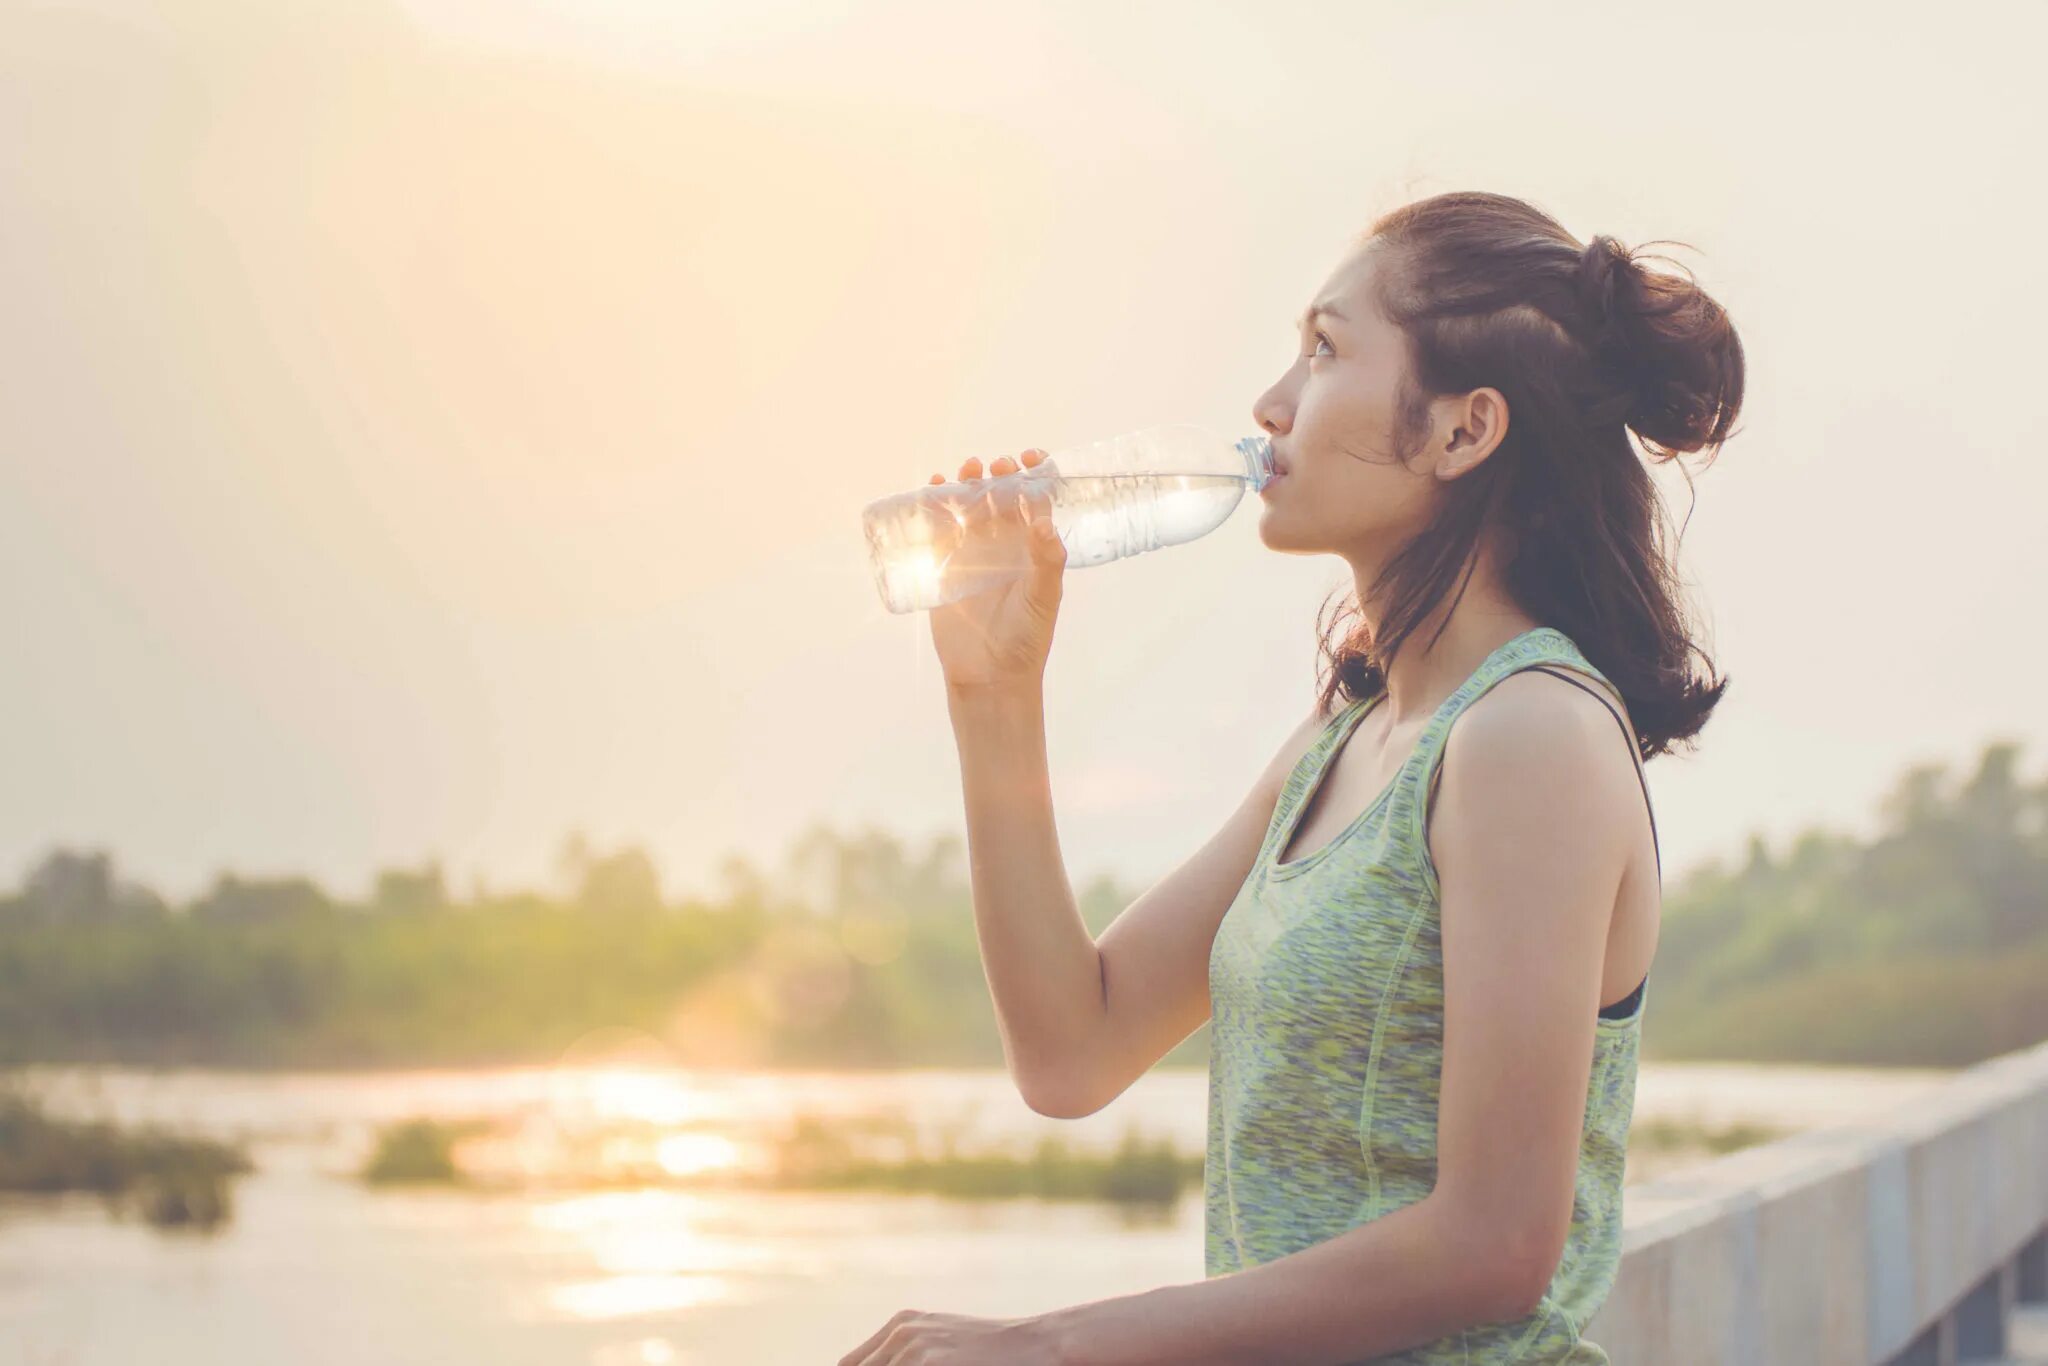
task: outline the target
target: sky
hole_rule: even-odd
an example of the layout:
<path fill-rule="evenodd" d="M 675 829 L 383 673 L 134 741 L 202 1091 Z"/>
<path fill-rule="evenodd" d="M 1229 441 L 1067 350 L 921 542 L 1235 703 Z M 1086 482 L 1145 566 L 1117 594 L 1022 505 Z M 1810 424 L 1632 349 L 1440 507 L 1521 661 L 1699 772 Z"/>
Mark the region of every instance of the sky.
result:
<path fill-rule="evenodd" d="M 0 887 L 55 845 L 111 850 L 125 874 L 184 899 L 220 875 L 312 874 L 340 896 L 361 895 L 378 869 L 440 861 L 455 891 L 549 885 L 567 833 L 651 852 L 672 895 L 715 894 L 729 857 L 773 869 L 806 828 L 885 829 L 913 844 L 964 829 L 957 758 L 926 618 L 886 612 L 866 566 L 860 508 L 960 463 L 1183 421 L 1235 438 L 1296 349 L 1293 319 L 1373 217 L 1428 193 L 1483 188 L 1531 199 L 1576 234 L 1664 244 L 1732 314 L 1750 367 L 1741 427 L 1709 469 L 1658 473 L 1702 640 L 1731 684 L 1694 750 L 1646 769 L 1669 873 L 1816 825 L 1871 834 L 1884 793 L 1910 763 L 1968 768 L 1991 740 L 2020 741 L 2025 774 L 2042 770 L 2047 468 L 2031 449 L 2048 273 L 2031 239 L 2048 201 L 2034 165 L 2048 118 L 2034 59 L 2048 33 L 2042 6 L 1768 6 L 942 3 L 931 0 L 358 0 L 348 5 L 131 2 L 0 6 L 0 801 Z M 1054 803 L 1068 874 L 1148 885 L 1195 851 L 1228 815 L 1313 699 L 1316 612 L 1348 567 L 1264 548 L 1254 498 L 1200 541 L 1069 573 L 1046 689 Z"/>

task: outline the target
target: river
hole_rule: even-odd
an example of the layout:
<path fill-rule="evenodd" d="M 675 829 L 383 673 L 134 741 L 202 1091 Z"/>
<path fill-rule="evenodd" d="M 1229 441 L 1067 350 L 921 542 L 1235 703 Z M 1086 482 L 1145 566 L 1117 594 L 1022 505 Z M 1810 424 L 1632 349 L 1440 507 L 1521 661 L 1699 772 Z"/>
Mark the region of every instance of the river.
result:
<path fill-rule="evenodd" d="M 508 1162 L 546 1163 L 534 1135 L 594 1130 L 657 1135 L 656 1153 L 672 1173 L 741 1161 L 749 1138 L 811 1115 L 836 1124 L 894 1112 L 925 1136 L 950 1135 L 964 1148 L 1058 1135 L 1078 1147 L 1112 1147 L 1128 1129 L 1200 1153 L 1205 1128 L 1205 1073 L 1158 1068 L 1103 1112 L 1080 1121 L 1049 1120 L 1025 1108 L 1001 1070 L 743 1074 L 573 1067 L 459 1072 L 297 1073 L 28 1069 L 15 1074 L 59 1113 L 161 1123 L 247 1142 L 258 1169 L 237 1183 L 234 1220 L 216 1234 L 167 1233 L 109 1216 L 94 1198 L 11 1197 L 0 1202 L 0 1364 L 243 1366 L 472 1362 L 503 1366 L 749 1366 L 753 1363 L 830 1364 L 902 1307 L 1008 1317 L 1202 1278 L 1201 1198 L 1191 1189 L 1170 1212 L 1146 1214 L 1090 1203 L 840 1193 L 721 1191 L 672 1185 L 618 1190 L 532 1189 L 494 1193 L 411 1188 L 371 1190 L 352 1178 L 383 1123 L 417 1115 L 498 1120 L 522 1138 L 499 1149 Z M 1879 1114 L 1941 1084 L 1944 1072 L 1644 1062 L 1639 1073 L 1635 1118 L 1809 1128 Z M 1697 1153 L 1630 1150 L 1630 1185 L 1700 1159 Z"/>

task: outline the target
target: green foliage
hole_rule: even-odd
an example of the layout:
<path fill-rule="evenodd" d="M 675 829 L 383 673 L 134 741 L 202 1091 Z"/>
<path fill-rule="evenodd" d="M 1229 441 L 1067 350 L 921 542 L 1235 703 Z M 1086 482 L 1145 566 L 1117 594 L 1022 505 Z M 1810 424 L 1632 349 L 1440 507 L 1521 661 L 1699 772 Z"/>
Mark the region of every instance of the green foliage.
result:
<path fill-rule="evenodd" d="M 1102 1201 L 1129 1206 L 1171 1206 L 1189 1185 L 1198 1185 L 1204 1173 L 1205 1154 L 1180 1152 L 1170 1139 L 1148 1140 L 1128 1128 L 1116 1149 L 1103 1153 L 1075 1149 L 1058 1137 L 1044 1136 L 1027 1155 L 1001 1150 L 960 1152 L 949 1138 L 936 1154 L 915 1146 L 904 1156 L 887 1160 L 859 1152 L 847 1127 L 805 1115 L 779 1147 L 774 1185 L 808 1189 L 853 1189 L 931 1193 L 966 1199 L 1017 1197 Z"/>
<path fill-rule="evenodd" d="M 107 854 L 54 850 L 0 906 L 0 1060 L 296 1067 L 483 1064 L 555 1060 L 598 1030 L 652 1038 L 675 1061 L 704 1065 L 793 1067 L 992 1066 L 1005 1062 L 977 939 L 962 839 L 947 834 L 915 852 L 885 831 L 809 829 L 795 843 L 779 876 L 728 858 L 718 899 L 669 901 L 644 851 L 599 852 L 572 836 L 558 860 L 565 894 L 449 894 L 437 864 L 379 874 L 365 903 L 338 903 L 306 879 L 222 879 L 183 908 L 118 878 Z M 1871 840 L 1812 829 L 1777 851 L 1753 836 L 1738 867 L 1712 861 L 1670 888 L 1644 1024 L 1647 1056 L 1957 1066 L 2048 1038 L 2048 944 L 2048 782 L 2019 781 L 2016 744 L 1998 742 L 1959 783 L 1934 764 L 1911 767 L 1883 802 L 1883 830 Z M 1099 936 L 1137 892 L 1098 876 L 1076 890 L 1082 921 Z M 1199 1028 L 1165 1057 L 1166 1066 L 1205 1065 L 1209 1031 Z"/>
<path fill-rule="evenodd" d="M 930 1193 L 965 1199 L 1024 1197 L 1101 1201 L 1126 1206 L 1171 1206 L 1204 1173 L 1204 1154 L 1178 1152 L 1170 1139 L 1147 1140 L 1130 1128 L 1112 1151 L 1076 1150 L 1055 1136 L 1020 1154 L 1009 1143 L 963 1152 L 954 1129 L 942 1128 L 936 1149 L 927 1145 L 927 1135 L 899 1112 L 856 1115 L 801 1113 L 785 1132 L 759 1134 L 769 1149 L 766 1164 L 670 1171 L 657 1160 L 620 1156 L 617 1149 L 640 1147 L 647 1134 L 622 1121 L 556 1131 L 546 1169 L 466 1167 L 460 1139 L 495 1127 L 487 1119 L 452 1122 L 417 1116 L 385 1127 L 359 1176 L 370 1185 L 429 1184 L 488 1191 L 537 1186 L 553 1189 L 611 1189 L 655 1186 L 730 1189 L 847 1190 Z"/>
<path fill-rule="evenodd" d="M 374 1150 L 359 1173 L 362 1180 L 372 1185 L 418 1184 L 454 1184 L 462 1180 L 453 1153 L 455 1141 L 465 1132 L 465 1126 L 416 1117 L 382 1128 Z"/>
<path fill-rule="evenodd" d="M 100 1195 L 115 1211 L 134 1206 L 153 1225 L 213 1230 L 232 1216 L 230 1179 L 253 1169 L 243 1150 L 210 1140 L 173 1134 L 154 1128 L 125 1129 L 107 1122 L 71 1122 L 53 1118 L 29 1095 L 0 1091 L 0 1190 L 41 1194 L 84 1192 Z"/>
<path fill-rule="evenodd" d="M 1958 1067 L 2048 1040 L 2048 945 L 2007 957 L 1904 957 L 1850 963 L 1737 987 L 1720 996 L 1645 1018 L 1646 1038 L 1654 1018 L 1659 1056 L 1854 1065 Z"/>
<path fill-rule="evenodd" d="M 1651 1057 L 1884 1065 L 1961 1066 L 2048 1039 L 2048 866 L 2048 781 L 2025 785 L 2017 776 L 2018 745 L 2001 741 L 1986 746 L 1973 773 L 1957 782 L 1939 765 L 1913 765 L 1882 802 L 1883 829 L 1868 843 L 1822 831 L 1802 832 L 1779 859 L 1755 836 L 1739 870 L 1713 864 L 1696 871 L 1669 894 L 1645 1015 L 1644 1049 Z"/>

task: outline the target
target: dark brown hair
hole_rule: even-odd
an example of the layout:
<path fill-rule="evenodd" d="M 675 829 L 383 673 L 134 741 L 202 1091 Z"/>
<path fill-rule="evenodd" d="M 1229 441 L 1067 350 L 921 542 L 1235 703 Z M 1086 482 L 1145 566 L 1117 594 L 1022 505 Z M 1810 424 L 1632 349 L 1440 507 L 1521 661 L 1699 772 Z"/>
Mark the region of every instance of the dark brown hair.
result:
<path fill-rule="evenodd" d="M 1319 704 L 1374 697 L 1385 687 L 1385 664 L 1455 586 L 1455 607 L 1488 529 L 1503 531 L 1505 589 L 1526 614 L 1565 633 L 1620 691 L 1648 759 L 1696 736 L 1727 686 L 1687 628 L 1657 488 L 1629 436 L 1632 430 L 1653 462 L 1717 448 L 1731 435 L 1745 384 L 1743 351 L 1729 316 L 1694 280 L 1644 269 L 1642 256 L 1603 234 L 1582 245 L 1550 216 L 1522 200 L 1492 193 L 1456 192 L 1421 200 L 1382 216 L 1358 241 L 1381 257 L 1376 304 L 1406 338 L 1409 370 L 1400 407 L 1400 448 L 1425 434 L 1430 399 L 1490 386 L 1504 395 L 1512 418 L 1499 446 L 1477 468 L 1445 485 L 1440 514 L 1391 558 L 1371 591 L 1387 604 L 1377 636 L 1363 619 L 1333 646 L 1334 622 L 1321 625 Z"/>

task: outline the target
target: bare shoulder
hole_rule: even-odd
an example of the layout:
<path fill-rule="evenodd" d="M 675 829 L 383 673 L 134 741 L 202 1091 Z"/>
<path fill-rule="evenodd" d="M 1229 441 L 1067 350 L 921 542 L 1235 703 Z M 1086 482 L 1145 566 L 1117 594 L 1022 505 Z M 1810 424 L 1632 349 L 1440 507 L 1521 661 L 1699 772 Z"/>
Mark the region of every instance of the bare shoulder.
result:
<path fill-rule="evenodd" d="M 1584 831 L 1588 825 L 1604 826 L 1620 839 L 1630 831 L 1638 781 L 1629 743 L 1616 725 L 1615 712 L 1588 688 L 1540 670 L 1524 670 L 1501 680 L 1463 711 L 1445 742 L 1440 800 L 1469 811 L 1479 807 L 1494 817 L 1516 807 L 1549 825 Z"/>
<path fill-rule="evenodd" d="M 1444 1004 L 1444 1054 L 1438 1124 L 1438 1187 L 1450 1207 L 1483 1222 L 1504 1246 L 1519 1247 L 1524 1306 L 1555 1270 L 1571 1225 L 1574 1171 L 1597 1043 L 1607 945 L 1635 828 L 1633 761 L 1605 704 L 1568 679 L 1529 669 L 1507 676 L 1469 704 L 1452 725 L 1444 749 L 1442 788 L 1428 830 L 1426 866 L 1439 873 Z M 1513 1126 L 1499 1122 L 1505 1108 L 1517 1117 Z"/>
<path fill-rule="evenodd" d="M 1526 669 L 1502 679 L 1466 708 L 1446 741 L 1446 764 L 1455 750 L 1468 763 L 1520 757 L 1598 762 L 1611 754 L 1619 757 L 1621 771 L 1632 774 L 1634 766 L 1616 723 L 1614 709 L 1593 691 L 1600 686 L 1589 678 L 1583 686 L 1540 669 Z"/>

